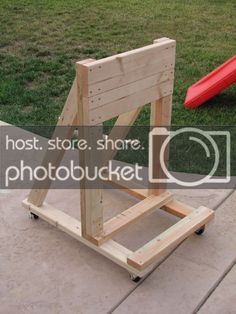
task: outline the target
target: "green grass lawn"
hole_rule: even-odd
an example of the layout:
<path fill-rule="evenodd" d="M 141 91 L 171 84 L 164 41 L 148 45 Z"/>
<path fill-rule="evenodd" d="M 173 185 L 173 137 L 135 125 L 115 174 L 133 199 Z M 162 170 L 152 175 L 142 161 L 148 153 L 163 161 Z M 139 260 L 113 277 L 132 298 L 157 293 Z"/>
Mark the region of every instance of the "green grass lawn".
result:
<path fill-rule="evenodd" d="M 73 1 L 68 0 L 48 1 L 2 0 L 0 4 L 0 28 L 1 32 L 0 43 L 0 119 L 13 124 L 24 125 L 51 125 L 55 124 L 62 108 L 75 74 L 74 62 L 88 57 L 100 58 L 152 43 L 153 39 L 161 37 L 169 37 L 177 40 L 177 54 L 173 114 L 172 123 L 179 125 L 236 125 L 236 87 L 232 86 L 197 110 L 185 110 L 182 105 L 188 86 L 235 54 L 236 48 L 236 2 L 232 0 L 207 0 L 201 1 L 165 0 L 147 0 L 143 1 L 133 0 L 85 0 Z M 148 124 L 149 109 L 145 108 L 139 118 L 138 124 Z"/>

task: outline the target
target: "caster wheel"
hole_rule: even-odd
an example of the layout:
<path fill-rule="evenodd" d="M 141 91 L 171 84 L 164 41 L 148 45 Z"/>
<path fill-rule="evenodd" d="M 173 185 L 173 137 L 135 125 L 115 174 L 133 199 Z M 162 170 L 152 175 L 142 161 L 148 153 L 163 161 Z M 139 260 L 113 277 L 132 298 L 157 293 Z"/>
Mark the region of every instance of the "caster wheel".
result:
<path fill-rule="evenodd" d="M 140 281 L 141 279 L 142 278 L 133 274 L 130 274 L 130 277 L 132 281 L 136 283 Z"/>
<path fill-rule="evenodd" d="M 30 213 L 30 218 L 33 219 L 37 220 L 37 219 L 40 217 L 35 214 L 31 212 Z"/>
<path fill-rule="evenodd" d="M 205 230 L 205 226 L 202 227 L 195 232 L 195 234 L 200 235 L 202 235 L 203 234 Z"/>

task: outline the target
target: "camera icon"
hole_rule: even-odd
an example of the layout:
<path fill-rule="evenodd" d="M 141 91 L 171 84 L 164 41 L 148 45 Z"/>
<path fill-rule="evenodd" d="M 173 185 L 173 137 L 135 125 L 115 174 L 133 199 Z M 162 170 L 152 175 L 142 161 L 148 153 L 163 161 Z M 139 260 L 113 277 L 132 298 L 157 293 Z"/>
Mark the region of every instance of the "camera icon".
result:
<path fill-rule="evenodd" d="M 226 131 L 205 131 L 201 129 L 190 127 L 181 128 L 175 131 L 170 131 L 164 127 L 155 127 L 149 134 L 149 172 L 148 174 L 150 183 L 172 183 L 186 187 L 195 187 L 207 183 L 227 183 L 231 181 L 230 170 L 230 132 Z M 170 142 L 179 137 L 182 147 L 186 144 L 192 147 L 194 143 L 197 150 L 197 153 L 190 155 L 189 164 L 191 163 L 191 158 L 196 159 L 196 154 L 200 158 L 199 167 L 203 167 L 204 163 L 201 159 L 206 158 L 206 160 L 211 159 L 211 163 L 210 170 L 199 179 L 190 182 L 177 178 L 168 170 Z M 221 163 L 224 163 L 224 175 L 216 175 L 217 171 Z M 222 147 L 224 147 L 224 155 L 222 152 Z M 172 154 L 177 152 L 177 147 Z M 184 155 L 186 152 L 179 152 Z"/>

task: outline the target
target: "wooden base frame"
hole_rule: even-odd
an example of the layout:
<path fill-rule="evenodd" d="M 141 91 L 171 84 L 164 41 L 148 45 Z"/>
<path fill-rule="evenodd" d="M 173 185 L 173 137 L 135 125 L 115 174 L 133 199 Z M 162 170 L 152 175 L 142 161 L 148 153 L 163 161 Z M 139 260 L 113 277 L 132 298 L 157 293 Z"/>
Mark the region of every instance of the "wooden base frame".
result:
<path fill-rule="evenodd" d="M 196 209 L 173 199 L 170 193 L 167 192 L 151 199 L 148 197 L 143 199 L 148 203 L 144 205 L 143 200 L 121 214 L 113 218 L 107 222 L 107 232 L 104 236 L 95 238 L 92 242 L 82 236 L 81 225 L 80 221 L 45 203 L 40 207 L 30 204 L 27 199 L 23 201 L 23 206 L 30 212 L 46 221 L 61 230 L 103 255 L 127 270 L 136 276 L 141 277 L 150 272 L 154 265 L 158 264 L 168 253 L 189 236 L 203 227 L 210 222 L 214 215 L 214 211 L 202 206 Z M 177 223 L 136 251 L 134 252 L 128 249 L 122 245 L 111 239 L 115 234 L 131 223 L 133 223 L 155 208 L 160 208 L 182 219 Z M 124 215 L 124 220 L 116 224 L 115 221 L 120 219 Z M 125 189 L 126 192 L 130 193 L 129 189 Z M 141 193 L 139 197 L 144 197 Z"/>
<path fill-rule="evenodd" d="M 140 188 L 130 189 L 121 182 L 112 181 L 117 187 L 139 199 L 138 203 L 107 221 L 103 223 L 103 210 L 100 189 L 94 190 L 86 189 L 86 184 L 82 182 L 80 191 L 81 201 L 80 207 L 81 211 L 81 222 L 44 202 L 51 182 L 47 181 L 43 190 L 38 190 L 35 184 L 27 199 L 23 201 L 23 206 L 32 213 L 65 232 L 126 269 L 136 276 L 142 277 L 151 270 L 153 266 L 161 261 L 168 253 L 189 236 L 205 226 L 213 218 L 214 214 L 212 210 L 202 206 L 195 209 L 174 199 L 171 193 L 155 184 L 151 184 L 148 189 Z M 68 131 L 64 134 L 65 138 L 71 138 L 76 124 L 82 125 L 98 125 L 110 118 L 118 116 L 115 126 L 126 126 L 119 129 L 113 129 L 109 135 L 111 139 L 120 138 L 124 139 L 127 135 L 129 128 L 135 121 L 143 105 L 151 102 L 151 109 L 150 126 L 166 126 L 171 124 L 171 114 L 174 66 L 175 60 L 175 41 L 167 38 L 160 38 L 151 45 L 121 54 L 96 61 L 89 59 L 77 63 L 77 76 L 74 82 L 59 120 L 58 126 L 71 126 Z M 113 240 L 113 237 L 132 224 L 157 208 L 161 209 L 181 219 L 180 221 L 137 250 L 132 251 Z M 80 152 L 80 164 L 84 163 L 86 158 L 93 159 L 90 152 Z M 158 160 L 152 166 L 152 171 L 158 177 L 161 172 Z M 60 164 L 64 152 L 55 152 L 56 165 Z M 103 164 L 114 158 L 115 152 L 107 152 Z M 46 154 L 43 164 L 49 162 Z M 58 135 L 56 127 L 54 137 Z M 155 154 L 160 154 L 157 150 Z"/>

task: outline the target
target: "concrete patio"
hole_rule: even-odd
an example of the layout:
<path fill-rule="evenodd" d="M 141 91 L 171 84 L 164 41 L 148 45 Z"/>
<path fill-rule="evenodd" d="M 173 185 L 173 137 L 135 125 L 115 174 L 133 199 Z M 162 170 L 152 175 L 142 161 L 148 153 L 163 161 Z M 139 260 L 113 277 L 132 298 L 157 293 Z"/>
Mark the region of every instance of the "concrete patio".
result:
<path fill-rule="evenodd" d="M 185 314 L 198 312 L 203 313 L 236 313 L 236 244 L 236 204 L 236 192 L 229 190 L 217 190 L 173 191 L 179 200 L 185 201 L 194 206 L 203 205 L 216 209 L 216 217 L 214 223 L 210 224 L 203 236 L 193 235 L 183 243 L 146 277 L 139 284 L 131 281 L 126 271 L 74 239 L 43 221 L 29 219 L 28 214 L 21 206 L 21 202 L 29 192 L 25 190 L 1 190 L 0 195 L 0 314 L 29 313 L 143 313 L 172 313 Z M 133 249 L 175 222 L 176 218 L 161 211 L 156 211 L 133 226 L 121 237 L 115 239 Z M 78 190 L 51 190 L 47 202 L 65 211 L 78 218 L 79 195 Z M 135 203 L 137 200 L 116 190 L 105 191 L 104 203 L 107 210 L 107 217 Z"/>

